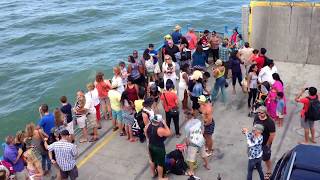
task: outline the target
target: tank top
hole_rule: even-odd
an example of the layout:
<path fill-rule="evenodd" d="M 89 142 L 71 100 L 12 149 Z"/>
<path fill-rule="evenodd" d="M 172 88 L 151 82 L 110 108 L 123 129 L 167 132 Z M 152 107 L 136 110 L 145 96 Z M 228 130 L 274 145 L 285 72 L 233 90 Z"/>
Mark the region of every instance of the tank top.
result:
<path fill-rule="evenodd" d="M 164 137 L 160 137 L 157 133 L 158 128 L 160 128 L 160 126 L 156 126 L 151 123 L 148 128 L 147 130 L 147 134 L 149 138 L 149 144 L 155 146 L 162 148 L 164 148 L 165 147 L 164 142 L 166 138 Z"/>
<path fill-rule="evenodd" d="M 218 72 L 216 79 L 220 78 L 220 77 L 224 76 L 225 72 L 225 70 L 221 71 L 218 69 L 217 68 Z"/>
<path fill-rule="evenodd" d="M 103 81 L 96 84 L 96 90 L 97 88 L 99 98 L 103 98 L 108 97 L 108 93 L 110 89 L 105 81 Z"/>
<path fill-rule="evenodd" d="M 132 67 L 131 73 L 131 77 L 135 80 L 139 78 L 140 76 L 139 67 L 138 63 L 130 63 Z"/>
<path fill-rule="evenodd" d="M 251 72 L 250 71 L 251 76 L 250 85 L 249 83 L 249 88 L 254 89 L 258 88 L 257 87 L 257 83 L 258 77 L 255 73 Z"/>
<path fill-rule="evenodd" d="M 126 90 L 128 94 L 128 98 L 131 102 L 135 102 L 133 101 L 138 100 L 137 91 L 134 85 L 131 89 L 128 85 L 126 88 Z"/>

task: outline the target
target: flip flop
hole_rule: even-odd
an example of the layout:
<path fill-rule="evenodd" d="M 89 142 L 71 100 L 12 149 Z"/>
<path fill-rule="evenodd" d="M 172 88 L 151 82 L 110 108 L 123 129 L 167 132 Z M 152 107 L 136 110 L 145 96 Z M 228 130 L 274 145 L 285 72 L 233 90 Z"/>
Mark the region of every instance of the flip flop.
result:
<path fill-rule="evenodd" d="M 99 138 L 93 138 L 88 141 L 90 142 L 94 142 L 99 140 Z"/>
<path fill-rule="evenodd" d="M 84 139 L 83 139 L 78 142 L 80 143 L 84 143 L 88 141 Z"/>
<path fill-rule="evenodd" d="M 136 142 L 138 140 L 136 139 L 132 139 L 128 141 L 132 142 Z"/>

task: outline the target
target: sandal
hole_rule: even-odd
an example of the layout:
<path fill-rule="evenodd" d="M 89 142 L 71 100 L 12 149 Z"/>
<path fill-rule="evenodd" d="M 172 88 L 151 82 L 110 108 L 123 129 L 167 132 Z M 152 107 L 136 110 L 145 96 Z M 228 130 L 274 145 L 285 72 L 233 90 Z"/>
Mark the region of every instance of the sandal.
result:
<path fill-rule="evenodd" d="M 79 143 L 84 143 L 88 141 L 85 139 L 80 139 Z"/>
<path fill-rule="evenodd" d="M 132 142 L 136 142 L 138 140 L 136 139 L 132 139 L 128 141 Z"/>
<path fill-rule="evenodd" d="M 93 138 L 88 141 L 90 142 L 94 142 L 99 140 L 99 138 Z"/>
<path fill-rule="evenodd" d="M 269 180 L 271 176 L 271 174 L 272 173 L 268 172 L 264 175 L 264 179 L 267 180 Z"/>
<path fill-rule="evenodd" d="M 114 127 L 113 130 L 113 131 L 117 131 L 118 129 L 118 127 Z"/>

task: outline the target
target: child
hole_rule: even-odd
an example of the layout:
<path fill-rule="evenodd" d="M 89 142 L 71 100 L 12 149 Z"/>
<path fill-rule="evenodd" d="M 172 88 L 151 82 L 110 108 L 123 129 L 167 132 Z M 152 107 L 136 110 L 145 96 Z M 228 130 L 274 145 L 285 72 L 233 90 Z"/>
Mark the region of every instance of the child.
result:
<path fill-rule="evenodd" d="M 264 129 L 264 126 L 260 124 L 255 124 L 253 128 L 253 131 L 249 133 L 247 128 L 243 128 L 242 131 L 243 134 L 245 134 L 247 142 L 248 147 L 248 151 L 247 149 L 249 159 L 248 166 L 247 180 L 252 180 L 252 173 L 255 167 L 258 170 L 259 176 L 261 180 L 264 180 L 264 175 L 263 173 L 261 164 L 262 160 L 261 158 L 263 153 L 262 146 L 263 138 L 262 133 Z"/>
<path fill-rule="evenodd" d="M 42 180 L 43 178 L 43 172 L 40 161 L 37 158 L 32 150 L 33 149 L 30 149 L 24 153 L 24 156 L 26 160 L 27 164 L 26 168 L 28 173 L 29 177 L 30 180 Z"/>
<path fill-rule="evenodd" d="M 121 72 L 121 76 L 124 87 L 125 86 L 127 85 L 127 81 L 128 75 L 126 66 L 125 62 L 121 61 L 119 64 L 119 65 Z"/>
<path fill-rule="evenodd" d="M 18 150 L 18 155 L 16 159 L 16 163 L 17 162 L 26 150 L 26 146 L 24 142 L 24 141 L 26 137 L 26 135 L 24 131 L 18 131 L 16 134 L 15 141 L 15 145 Z"/>
<path fill-rule="evenodd" d="M 60 101 L 62 106 L 60 107 L 60 111 L 63 113 L 64 117 L 64 123 L 66 127 L 65 127 L 69 132 L 71 135 L 72 141 L 74 141 L 74 126 L 72 114 L 72 107 L 70 103 L 68 103 L 67 98 L 66 96 L 62 96 L 61 98 L 60 96 Z"/>
<path fill-rule="evenodd" d="M 117 91 L 118 85 L 116 81 L 113 81 L 112 84 L 112 88 L 113 89 L 109 90 L 108 97 L 109 97 L 111 106 L 112 114 L 113 120 L 112 118 L 113 124 L 113 131 L 115 131 L 118 129 L 120 129 L 120 136 L 124 136 L 125 135 L 123 131 L 123 126 L 122 115 L 120 99 L 121 101 L 121 95 L 119 91 Z"/>
<path fill-rule="evenodd" d="M 282 92 L 277 92 L 277 105 L 276 112 L 277 118 L 276 120 L 278 127 L 282 127 L 283 123 L 284 115 L 284 109 L 285 105 L 283 97 L 284 97 L 284 93 Z"/>

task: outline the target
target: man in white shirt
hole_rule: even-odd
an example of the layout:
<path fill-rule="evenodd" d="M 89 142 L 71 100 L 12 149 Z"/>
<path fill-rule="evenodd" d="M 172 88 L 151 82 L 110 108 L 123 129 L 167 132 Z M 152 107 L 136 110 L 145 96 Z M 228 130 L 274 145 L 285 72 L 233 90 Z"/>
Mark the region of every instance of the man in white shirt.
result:
<path fill-rule="evenodd" d="M 243 48 L 239 50 L 240 55 L 240 59 L 244 62 L 245 69 L 246 70 L 241 72 L 246 72 L 246 75 L 248 71 L 248 67 L 253 63 L 250 62 L 250 58 L 253 53 L 253 51 L 254 49 L 250 47 L 248 42 L 245 43 Z"/>
<path fill-rule="evenodd" d="M 97 129 L 98 125 L 97 126 L 96 111 L 95 106 L 96 100 L 96 96 L 94 92 L 94 86 L 91 85 L 94 85 L 90 83 L 86 86 L 88 87 L 88 91 L 85 95 L 85 98 L 86 100 L 84 108 L 86 109 L 87 113 L 87 126 L 92 126 L 93 128 L 93 138 L 88 141 L 92 142 L 97 141 L 98 139 L 98 133 Z"/>
<path fill-rule="evenodd" d="M 272 85 L 274 82 L 274 80 L 272 76 L 273 73 L 277 73 L 278 72 L 277 69 L 274 64 L 273 60 L 269 60 L 269 62 L 267 66 L 263 67 L 259 73 L 258 78 L 259 83 L 261 83 L 267 81 Z"/>

